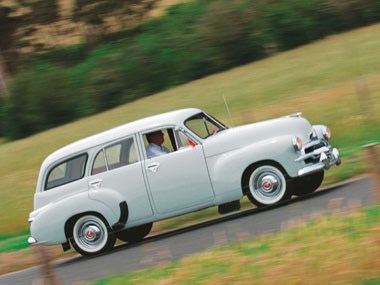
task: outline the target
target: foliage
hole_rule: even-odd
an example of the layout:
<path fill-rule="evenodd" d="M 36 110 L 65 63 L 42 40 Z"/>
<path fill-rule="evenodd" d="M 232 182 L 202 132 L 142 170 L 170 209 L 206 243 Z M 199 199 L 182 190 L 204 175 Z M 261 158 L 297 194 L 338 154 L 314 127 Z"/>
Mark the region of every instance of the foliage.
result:
<path fill-rule="evenodd" d="M 2 129 L 4 135 L 11 139 L 15 139 L 27 136 L 46 129 L 51 128 L 71 120 L 76 114 L 76 110 L 72 108 L 75 104 L 75 99 L 69 87 L 63 70 L 57 67 L 42 64 L 32 71 L 26 71 L 19 74 L 15 79 L 10 86 L 12 96 L 4 98 L 3 109 L 2 114 L 3 118 L 2 120 L 3 124 Z"/>
<path fill-rule="evenodd" d="M 15 17 L 10 17 L 10 16 L 14 11 L 13 7 L 6 6 L 4 5 L 0 5 L 0 32 L 2 39 L 0 42 L 0 51 L 7 49 L 11 46 L 12 42 L 12 36 L 14 32 L 17 27 L 17 18 Z"/>
<path fill-rule="evenodd" d="M 112 19 L 113 25 L 118 26 L 125 29 L 132 28 L 141 23 L 147 13 L 157 4 L 158 0 L 146 0 L 142 1 L 130 0 L 126 0 L 122 1 L 118 0 L 95 0 L 91 1 L 83 0 L 75 0 L 74 10 L 72 17 L 75 22 L 84 22 L 87 28 L 85 34 L 84 34 L 86 45 L 90 48 L 98 42 L 102 40 L 109 31 L 111 27 L 107 22 L 108 20 Z"/>
<path fill-rule="evenodd" d="M 298 0 L 276 1 L 221 0 L 205 1 L 198 1 L 171 6 L 164 17 L 153 19 L 141 25 L 137 32 L 100 46 L 86 54 L 87 46 L 79 46 L 29 58 L 25 61 L 22 72 L 16 75 L 10 89 L 12 96 L 7 102 L 2 120 L 5 127 L 4 135 L 12 139 L 27 136 L 34 133 L 69 121 L 79 117 L 86 116 L 189 81 L 270 55 L 277 51 L 287 50 L 334 33 L 380 20 L 380 3 L 376 0 L 347 0 L 338 2 L 329 0 L 319 1 L 315 0 L 307 1 Z M 90 7 L 83 1 L 79 1 L 75 14 L 92 24 L 103 22 L 104 18 L 94 20 L 92 13 L 104 4 L 108 7 L 96 17 L 104 17 L 114 12 L 118 7 L 122 10 L 128 8 L 119 1 L 99 1 Z M 153 5 L 155 1 L 143 1 L 142 14 Z M 52 117 L 51 108 L 56 108 L 57 116 Z M 44 97 L 47 102 L 42 102 Z"/>
<path fill-rule="evenodd" d="M 8 1 L 0 0 L 0 33 L 2 37 L 2 41 L 0 43 L 0 51 L 5 51 L 13 60 L 15 52 L 17 46 L 20 47 L 25 45 L 25 39 L 22 40 L 23 37 L 29 35 L 36 30 L 36 25 L 44 24 L 48 24 L 58 19 L 58 6 L 57 1 L 33 0 L 35 1 Z"/>

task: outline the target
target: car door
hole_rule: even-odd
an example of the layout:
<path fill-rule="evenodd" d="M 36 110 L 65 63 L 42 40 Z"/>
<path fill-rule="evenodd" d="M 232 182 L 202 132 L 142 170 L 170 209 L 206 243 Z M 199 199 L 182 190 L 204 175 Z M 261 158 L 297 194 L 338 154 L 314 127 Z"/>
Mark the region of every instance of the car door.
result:
<path fill-rule="evenodd" d="M 122 195 L 127 203 L 129 211 L 129 221 L 134 222 L 152 216 L 153 212 L 148 195 L 142 168 L 142 162 L 138 154 L 134 137 L 130 137 L 101 148 L 97 153 L 93 162 L 89 183 L 99 187 L 99 192 L 103 189 L 110 191 L 115 191 Z"/>
<path fill-rule="evenodd" d="M 203 146 L 187 139 L 184 134 L 171 128 L 161 129 L 167 136 L 166 140 L 172 141 L 166 145 L 172 152 L 152 158 L 146 158 L 144 162 L 144 168 L 153 200 L 154 206 L 158 213 L 163 214 L 175 211 L 184 212 L 186 208 L 196 207 L 200 205 L 210 203 L 215 197 L 210 180 L 202 147 Z"/>

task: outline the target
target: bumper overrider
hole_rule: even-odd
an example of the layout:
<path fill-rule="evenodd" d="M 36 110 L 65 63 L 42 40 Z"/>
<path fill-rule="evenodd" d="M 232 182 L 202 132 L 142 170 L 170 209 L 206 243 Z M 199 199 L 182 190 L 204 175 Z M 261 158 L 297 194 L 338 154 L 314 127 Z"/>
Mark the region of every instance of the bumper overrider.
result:
<path fill-rule="evenodd" d="M 317 141 L 313 141 L 304 146 L 300 156 L 295 160 L 296 162 L 303 161 L 309 165 L 299 170 L 298 173 L 299 176 L 303 176 L 311 173 L 329 169 L 333 165 L 341 165 L 341 160 L 339 156 L 339 151 L 331 146 L 327 141 L 323 140 L 319 140 Z"/>

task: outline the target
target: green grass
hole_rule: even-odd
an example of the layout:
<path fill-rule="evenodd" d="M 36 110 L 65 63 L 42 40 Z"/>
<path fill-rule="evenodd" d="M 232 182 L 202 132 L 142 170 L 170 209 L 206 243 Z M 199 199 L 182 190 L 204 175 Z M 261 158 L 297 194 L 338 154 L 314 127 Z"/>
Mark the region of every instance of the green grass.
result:
<path fill-rule="evenodd" d="M 343 157 L 342 168 L 330 170 L 326 178 L 327 184 L 369 171 L 363 161 L 363 151 L 361 146 L 369 142 L 380 141 L 380 59 L 380 39 L 380 24 L 327 38 L 318 42 L 222 73 L 213 75 L 119 107 L 109 111 L 68 124 L 18 141 L 0 144 L 0 189 L 2 198 L 0 202 L 0 234 L 16 233 L 27 228 L 28 213 L 33 209 L 33 196 L 40 165 L 45 157 L 56 149 L 81 138 L 136 119 L 170 110 L 186 107 L 198 107 L 204 109 L 229 124 L 229 120 L 223 101 L 223 95 L 227 100 L 236 125 L 281 116 L 300 111 L 314 124 L 328 124 L 333 131 L 333 142 L 340 150 Z M 356 87 L 364 83 L 369 92 L 368 96 L 363 88 Z"/>
<path fill-rule="evenodd" d="M 300 225 L 277 234 L 267 235 L 247 241 L 209 250 L 184 259 L 177 262 L 173 262 L 132 273 L 126 276 L 117 276 L 101 280 L 94 283 L 98 285 L 131 284 L 262 284 L 379 284 L 380 278 L 380 263 L 378 258 L 380 254 L 380 230 L 378 221 L 380 220 L 380 207 L 376 206 L 355 213 L 323 217 L 319 219 L 301 223 Z"/>
<path fill-rule="evenodd" d="M 0 235 L 0 253 L 2 253 L 14 251 L 27 248 L 29 246 L 27 242 L 27 240 L 29 236 L 29 230 L 28 229 L 12 234 L 4 235 Z"/>

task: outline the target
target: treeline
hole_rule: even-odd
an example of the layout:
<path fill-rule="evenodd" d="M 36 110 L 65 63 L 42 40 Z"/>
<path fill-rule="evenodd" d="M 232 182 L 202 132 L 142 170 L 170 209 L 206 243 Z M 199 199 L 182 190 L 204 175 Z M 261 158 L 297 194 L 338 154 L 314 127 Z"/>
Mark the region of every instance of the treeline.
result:
<path fill-rule="evenodd" d="M 10 95 L 1 97 L 0 108 L 0 135 L 12 139 L 21 138 L 32 134 L 136 99 L 201 77 L 268 56 L 274 53 L 290 49 L 330 35 L 376 22 L 380 20 L 380 0 L 288 0 L 284 1 L 258 0 L 218 0 L 208 1 L 198 0 L 172 6 L 165 16 L 151 20 L 132 30 L 110 36 L 105 44 L 98 46 L 90 51 L 86 45 L 73 46 L 23 59 L 21 71 L 13 79 L 8 88 Z"/>

